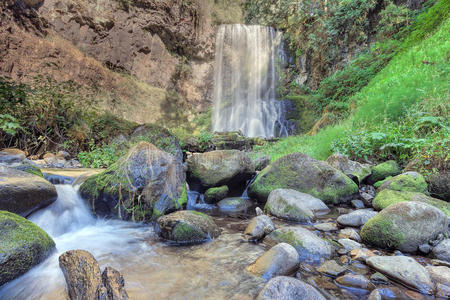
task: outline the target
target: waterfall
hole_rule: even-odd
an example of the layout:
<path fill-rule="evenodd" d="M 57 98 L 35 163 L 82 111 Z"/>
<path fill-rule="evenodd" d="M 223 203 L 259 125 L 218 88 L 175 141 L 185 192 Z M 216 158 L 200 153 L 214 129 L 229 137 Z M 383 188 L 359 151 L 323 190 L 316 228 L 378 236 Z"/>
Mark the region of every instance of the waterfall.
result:
<path fill-rule="evenodd" d="M 229 131 L 240 131 L 248 137 L 260 137 L 267 138 L 287 135 L 287 130 L 284 124 L 284 116 L 283 103 L 278 100 L 278 93 L 277 89 L 279 76 L 278 72 L 279 66 L 286 60 L 282 45 L 282 33 L 270 27 L 255 25 L 246 25 L 236 24 L 219 26 L 216 39 L 215 67 L 214 106 L 212 121 L 213 130 L 218 132 Z"/>

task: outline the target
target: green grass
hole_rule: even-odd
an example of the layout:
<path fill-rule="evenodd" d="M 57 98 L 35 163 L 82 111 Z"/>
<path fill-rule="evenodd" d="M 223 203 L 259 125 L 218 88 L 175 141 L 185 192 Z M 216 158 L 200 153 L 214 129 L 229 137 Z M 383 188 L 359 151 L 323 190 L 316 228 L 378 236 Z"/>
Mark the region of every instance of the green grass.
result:
<path fill-rule="evenodd" d="M 357 107 L 348 119 L 336 125 L 330 126 L 320 131 L 315 136 L 293 136 L 282 139 L 278 143 L 255 147 L 255 151 L 271 156 L 272 161 L 287 154 L 295 152 L 303 152 L 317 159 L 326 159 L 333 151 L 333 142 L 349 138 L 352 134 L 356 134 L 363 130 L 370 132 L 384 132 L 388 135 L 398 124 L 402 124 L 404 130 L 415 137 L 425 139 L 424 148 L 428 146 L 433 148 L 429 151 L 440 151 L 432 147 L 444 147 L 449 140 L 448 129 L 445 124 L 439 129 L 423 133 L 419 137 L 419 132 L 415 132 L 409 128 L 414 122 L 414 114 L 421 113 L 428 115 L 442 117 L 444 121 L 449 118 L 449 72 L 450 44 L 448 36 L 450 29 L 450 22 L 448 16 L 450 1 L 446 0 L 440 2 L 427 12 L 419 16 L 417 24 L 412 32 L 403 42 L 402 51 L 398 52 L 385 68 L 380 71 L 362 90 L 350 98 L 349 102 L 357 103 Z M 436 28 L 421 24 L 441 24 Z M 431 31 L 423 33 L 424 28 Z M 396 132 L 401 136 L 404 132 Z M 443 143 L 435 143 L 439 140 Z"/>

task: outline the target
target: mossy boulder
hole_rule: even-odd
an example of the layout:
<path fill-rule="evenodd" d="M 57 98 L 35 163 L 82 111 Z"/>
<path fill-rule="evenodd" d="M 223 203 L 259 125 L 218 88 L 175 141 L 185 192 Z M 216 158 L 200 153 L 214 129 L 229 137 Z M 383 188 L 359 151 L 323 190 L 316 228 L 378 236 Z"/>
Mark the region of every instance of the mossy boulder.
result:
<path fill-rule="evenodd" d="M 402 174 L 393 177 L 382 182 L 378 189 L 380 191 L 387 189 L 399 191 L 405 191 L 414 192 L 427 193 L 427 184 L 424 177 L 420 174 L 416 172 L 410 171 L 412 172 L 406 172 Z"/>
<path fill-rule="evenodd" d="M 260 172 L 255 180 L 249 187 L 249 195 L 257 199 L 262 202 L 265 202 L 272 191 L 278 189 L 291 189 L 311 195 L 318 198 L 326 203 L 337 203 L 351 199 L 354 195 L 358 193 L 358 186 L 348 177 L 340 171 L 332 167 L 326 162 L 316 160 L 302 153 L 292 153 L 277 160 Z"/>
<path fill-rule="evenodd" d="M 43 261 L 51 252 L 54 248 L 55 244 L 48 234 L 36 225 L 24 218 L 12 213 L 5 211 L 0 211 L 0 286 L 14 279 L 23 274 L 36 265 Z"/>
<path fill-rule="evenodd" d="M 205 189 L 218 186 L 227 185 L 230 187 L 245 184 L 246 181 L 251 178 L 254 173 L 253 165 L 249 156 L 244 152 L 236 150 L 218 150 L 204 153 L 195 153 L 187 159 L 188 169 L 187 176 L 190 186 L 195 189 Z"/>
<path fill-rule="evenodd" d="M 21 171 L 26 172 L 30 174 L 39 176 L 40 177 L 44 177 L 44 176 L 40 169 L 37 167 L 33 165 L 27 163 L 23 163 L 23 164 L 13 167 L 15 169 Z"/>
<path fill-rule="evenodd" d="M 187 202 L 185 175 L 182 162 L 170 154 L 159 149 L 153 145 L 146 142 L 140 142 L 129 150 L 128 154 L 123 157 L 116 163 L 102 173 L 90 177 L 80 186 L 80 192 L 83 198 L 87 200 L 94 214 L 101 216 L 114 217 L 129 220 L 148 220 L 182 208 L 183 204 Z"/>
<path fill-rule="evenodd" d="M 416 252 L 419 246 L 430 241 L 435 239 L 439 234 L 447 232 L 448 224 L 447 216 L 440 210 L 433 206 L 420 202 L 411 201 L 407 202 L 403 202 L 390 205 L 368 221 L 362 228 L 360 234 L 363 242 L 378 247 L 390 249 L 396 249 L 406 252 Z"/>
<path fill-rule="evenodd" d="M 309 222 L 315 219 L 319 215 L 326 214 L 331 210 L 319 199 L 307 194 L 290 189 L 277 189 L 270 193 L 264 208 L 268 213 L 277 217 L 285 220 L 297 222 Z"/>
<path fill-rule="evenodd" d="M 416 201 L 426 203 L 436 207 L 443 211 L 447 216 L 450 216 L 450 203 L 442 200 L 430 197 L 422 193 L 404 191 L 400 191 L 385 189 L 378 193 L 374 199 L 372 203 L 373 207 L 377 210 L 381 210 L 393 204 L 402 202 L 411 201 Z"/>
<path fill-rule="evenodd" d="M 372 168 L 372 174 L 368 177 L 367 181 L 369 184 L 373 184 L 386 178 L 390 176 L 395 176 L 401 173 L 401 171 L 396 161 L 390 160 L 377 165 L 373 167 Z"/>
<path fill-rule="evenodd" d="M 327 158 L 326 162 L 333 167 L 341 171 L 342 172 L 358 184 L 363 182 L 370 176 L 372 172 L 371 170 L 371 166 L 367 164 L 362 164 L 358 162 L 349 160 L 347 156 L 337 153 Z"/>
<path fill-rule="evenodd" d="M 253 202 L 249 199 L 248 198 L 236 197 L 232 197 L 230 198 L 226 198 L 218 202 L 217 204 L 219 208 L 222 212 L 229 213 L 235 213 L 246 212 L 249 207 L 253 206 Z"/>
<path fill-rule="evenodd" d="M 20 215 L 25 217 L 29 215 L 33 212 L 41 208 L 45 207 L 54 202 L 57 198 L 57 193 L 55 188 L 51 183 L 39 176 L 7 167 L 0 166 L 0 210 L 6 210 Z"/>
<path fill-rule="evenodd" d="M 229 190 L 228 186 L 224 185 L 219 187 L 210 188 L 206 191 L 204 195 L 205 201 L 207 203 L 211 203 L 209 204 L 215 203 L 223 199 L 228 195 L 229 191 Z"/>
<path fill-rule="evenodd" d="M 300 261 L 318 262 L 326 258 L 330 258 L 334 251 L 330 243 L 304 228 L 299 226 L 291 226 L 287 227 L 284 227 L 273 231 L 264 238 L 264 243 L 270 246 L 280 243 L 288 243 L 296 249 L 300 257 Z"/>
<path fill-rule="evenodd" d="M 195 211 L 191 211 L 178 211 L 158 218 L 157 223 L 159 235 L 163 238 L 170 241 L 178 243 L 199 243 L 218 237 L 220 233 L 220 230 L 211 217 L 205 214 Z"/>

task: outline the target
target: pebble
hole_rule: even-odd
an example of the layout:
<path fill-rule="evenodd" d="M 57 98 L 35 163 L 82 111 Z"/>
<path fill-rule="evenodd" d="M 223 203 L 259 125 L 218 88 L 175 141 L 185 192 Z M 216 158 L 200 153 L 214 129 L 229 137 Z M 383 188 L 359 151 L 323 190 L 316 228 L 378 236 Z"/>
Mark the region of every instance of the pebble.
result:
<path fill-rule="evenodd" d="M 344 239 L 351 239 L 358 242 L 361 242 L 361 238 L 357 230 L 353 228 L 345 228 L 341 230 L 340 229 L 338 236 L 339 238 Z"/>
<path fill-rule="evenodd" d="M 333 231 L 337 231 L 338 229 L 337 225 L 335 223 L 331 223 L 332 222 L 328 223 L 321 223 L 314 225 L 314 228 L 318 230 L 326 232 Z"/>
<path fill-rule="evenodd" d="M 358 249 L 354 249 L 350 251 L 350 255 L 352 259 L 364 262 L 368 257 L 375 256 L 375 253 L 374 253 L 370 250 L 366 248 L 362 248 Z"/>
<path fill-rule="evenodd" d="M 333 276 L 338 276 L 345 272 L 347 269 L 344 267 L 338 264 L 336 261 L 332 260 L 329 260 L 325 262 L 318 268 L 317 267 L 317 271 Z"/>
<path fill-rule="evenodd" d="M 350 251 L 354 249 L 362 248 L 362 245 L 359 243 L 349 239 L 340 239 L 339 238 L 338 243 L 342 246 L 348 251 Z"/>
<path fill-rule="evenodd" d="M 352 200 L 351 203 L 354 208 L 359 209 L 363 209 L 365 206 L 363 201 L 361 200 Z"/>
<path fill-rule="evenodd" d="M 375 285 L 368 280 L 365 276 L 361 275 L 346 274 L 337 278 L 336 279 L 335 281 L 339 284 L 344 286 L 363 289 L 371 290 L 375 289 Z"/>

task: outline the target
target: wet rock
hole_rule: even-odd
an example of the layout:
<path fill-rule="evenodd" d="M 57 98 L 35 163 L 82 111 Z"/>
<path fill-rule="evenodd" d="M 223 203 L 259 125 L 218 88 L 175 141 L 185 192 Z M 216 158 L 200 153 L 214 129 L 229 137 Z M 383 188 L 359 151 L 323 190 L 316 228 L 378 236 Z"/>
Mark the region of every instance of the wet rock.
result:
<path fill-rule="evenodd" d="M 302 222 L 308 222 L 315 219 L 316 216 L 328 213 L 330 210 L 322 201 L 308 194 L 303 193 L 290 189 L 276 189 L 270 193 L 267 201 L 265 205 L 265 210 L 270 214 L 289 221 Z"/>
<path fill-rule="evenodd" d="M 333 276 L 338 276 L 344 273 L 347 269 L 344 267 L 338 264 L 337 263 L 335 260 L 330 260 L 326 261 L 321 265 L 317 269 L 318 272 L 326 274 Z"/>
<path fill-rule="evenodd" d="M 194 211 L 178 211 L 158 218 L 157 223 L 160 236 L 167 240 L 179 243 L 194 243 L 203 242 L 212 238 L 216 238 L 220 234 L 220 230 L 211 217 L 202 213 Z"/>
<path fill-rule="evenodd" d="M 224 199 L 228 195 L 229 189 L 226 185 L 218 187 L 210 188 L 206 191 L 204 196 L 206 204 L 207 203 L 212 204 Z"/>
<path fill-rule="evenodd" d="M 346 200 L 350 200 L 358 191 L 358 186 L 344 174 L 323 161 L 318 161 L 302 153 L 292 153 L 277 160 L 260 172 L 254 182 L 249 186 L 249 195 L 260 200 L 261 202 L 265 202 L 272 191 L 280 188 L 287 189 L 292 189 L 309 194 L 320 199 L 326 203 L 339 203 Z"/>
<path fill-rule="evenodd" d="M 386 189 L 378 193 L 372 203 L 373 207 L 377 210 L 381 210 L 395 203 L 410 201 L 416 201 L 426 203 L 436 207 L 443 211 L 448 216 L 450 216 L 450 203 L 445 201 L 430 197 L 424 194 L 416 192 L 401 191 L 397 191 Z"/>
<path fill-rule="evenodd" d="M 368 290 L 372 290 L 375 288 L 374 284 L 369 281 L 366 277 L 362 275 L 346 274 L 335 279 L 336 282 L 341 285 L 348 287 L 363 289 Z"/>
<path fill-rule="evenodd" d="M 401 171 L 398 165 L 395 161 L 391 160 L 392 161 L 387 161 L 376 166 L 372 167 L 372 174 L 368 177 L 367 182 L 372 185 L 377 182 L 385 179 L 390 176 L 395 176 L 401 173 Z"/>
<path fill-rule="evenodd" d="M 24 151 L 14 148 L 8 148 L 0 151 L 0 163 L 7 164 L 22 163 L 22 162 L 26 157 L 26 155 Z"/>
<path fill-rule="evenodd" d="M 360 232 L 363 242 L 382 248 L 391 248 L 406 252 L 416 252 L 419 246 L 431 240 L 435 239 L 438 235 L 447 231 L 448 225 L 447 216 L 441 211 L 433 206 L 419 202 L 400 202 L 402 203 L 392 204 L 367 222 L 363 227 Z"/>
<path fill-rule="evenodd" d="M 333 231 L 337 231 L 338 229 L 336 224 L 334 223 L 330 223 L 331 222 L 327 223 L 321 223 L 314 225 L 314 228 L 318 230 L 326 232 Z"/>
<path fill-rule="evenodd" d="M 355 248 L 350 251 L 350 255 L 353 260 L 356 260 L 365 262 L 366 259 L 375 255 L 371 250 L 364 248 Z"/>
<path fill-rule="evenodd" d="M 411 257 L 401 256 L 375 256 L 367 259 L 366 263 L 371 267 L 378 271 L 403 283 L 406 285 L 418 290 L 423 293 L 428 294 L 433 294 L 433 290 L 434 288 L 428 271 Z"/>
<path fill-rule="evenodd" d="M 325 258 L 330 258 L 334 252 L 332 247 L 329 243 L 303 227 L 297 226 L 290 226 L 278 229 L 269 234 L 264 240 L 265 243 L 269 245 L 274 245 L 283 242 L 290 244 L 296 249 L 300 256 L 300 261 L 310 261 L 315 262 L 320 261 Z"/>
<path fill-rule="evenodd" d="M 233 186 L 245 183 L 254 173 L 253 165 L 248 155 L 244 152 L 236 150 L 218 150 L 204 153 L 195 153 L 187 159 L 188 169 L 188 182 L 194 186 L 198 185 L 202 188 L 214 187 L 224 185 Z"/>
<path fill-rule="evenodd" d="M 262 239 L 267 235 L 271 233 L 275 228 L 272 221 L 269 216 L 265 215 L 259 215 L 259 216 L 252 218 L 244 232 L 244 236 L 250 241 L 257 241 Z"/>
<path fill-rule="evenodd" d="M 450 263 L 450 239 L 444 239 L 446 240 L 442 240 L 438 245 L 433 248 L 432 253 L 437 259 L 445 261 L 449 263 Z"/>
<path fill-rule="evenodd" d="M 436 283 L 436 294 L 435 292 L 436 297 L 444 298 L 445 299 L 449 299 L 450 297 L 450 286 L 440 283 Z"/>
<path fill-rule="evenodd" d="M 349 239 L 339 239 L 338 242 L 345 250 L 350 251 L 354 249 L 357 249 L 362 248 L 362 245 L 359 243 Z"/>
<path fill-rule="evenodd" d="M 248 271 L 259 276 L 261 276 L 266 279 L 269 279 L 275 276 L 282 275 L 287 275 L 294 272 L 298 268 L 299 256 L 295 248 L 290 245 L 286 243 L 279 243 L 266 252 L 261 256 L 252 264 L 247 268 Z"/>
<path fill-rule="evenodd" d="M 235 197 L 233 198 L 227 198 L 220 201 L 217 204 L 219 208 L 222 212 L 233 213 L 244 212 L 253 205 L 252 201 L 245 198 Z"/>
<path fill-rule="evenodd" d="M 374 195 L 372 195 L 368 193 L 364 192 L 360 192 L 360 197 L 362 200 L 364 204 L 365 205 L 369 207 L 372 205 L 372 202 L 374 198 Z"/>
<path fill-rule="evenodd" d="M 427 254 L 431 252 L 432 248 L 432 246 L 427 243 L 420 245 L 418 248 L 421 253 Z"/>
<path fill-rule="evenodd" d="M 450 268 L 445 266 L 427 266 L 426 268 L 430 275 L 432 280 L 435 284 L 439 284 L 446 285 L 450 288 Z"/>
<path fill-rule="evenodd" d="M 381 295 L 379 290 L 377 289 L 376 289 L 372 291 L 369 295 L 367 299 L 368 300 L 381 300 L 383 299 Z"/>
<path fill-rule="evenodd" d="M 410 171 L 393 177 L 383 182 L 377 190 L 380 191 L 387 189 L 404 192 L 404 191 L 424 193 L 427 193 L 427 185 L 424 177 L 420 174 L 416 172 Z"/>
<path fill-rule="evenodd" d="M 34 175 L 41 177 L 45 177 L 44 176 L 40 169 L 37 167 L 31 164 L 25 162 L 21 164 L 13 167 L 11 167 L 17 170 L 21 171 Z"/>
<path fill-rule="evenodd" d="M 114 300 L 124 300 L 128 299 L 128 295 L 125 289 L 125 282 L 123 277 L 120 272 L 111 267 L 106 267 L 102 274 L 102 281 L 107 293 L 107 299 Z"/>
<path fill-rule="evenodd" d="M 368 220 L 377 215 L 377 212 L 373 211 L 373 209 L 360 209 L 340 216 L 337 218 L 337 222 L 341 225 L 345 226 L 349 226 L 358 227 L 365 224 Z"/>
<path fill-rule="evenodd" d="M 48 234 L 36 225 L 24 218 L 9 212 L 0 210 L 0 286 L 18 277 L 26 272 L 34 266 L 41 262 L 53 251 L 55 244 Z"/>
<path fill-rule="evenodd" d="M 370 276 L 370 280 L 378 284 L 378 283 L 387 284 L 389 283 L 389 279 L 385 276 L 379 272 L 376 272 Z"/>
<path fill-rule="evenodd" d="M 433 265 L 438 266 L 446 266 L 450 268 L 450 263 L 449 261 L 445 261 L 437 259 L 432 259 L 431 262 Z"/>
<path fill-rule="evenodd" d="M 271 300 L 275 299 L 290 300 L 326 300 L 314 287 L 299 280 L 292 277 L 280 276 L 271 279 L 264 287 L 258 295 L 257 300 Z"/>
<path fill-rule="evenodd" d="M 39 209 L 45 207 L 54 202 L 57 198 L 57 193 L 54 186 L 42 177 L 25 172 L 2 166 L 0 166 L 0 210 L 6 210 L 23 216 L 27 216 Z"/>
<path fill-rule="evenodd" d="M 358 232 L 358 231 L 353 228 L 345 228 L 341 230 L 340 229 L 338 236 L 339 238 L 344 239 L 351 239 L 355 241 L 360 242 L 361 240 L 360 236 Z"/>
<path fill-rule="evenodd" d="M 73 300 L 78 299 L 99 299 L 99 291 L 104 287 L 98 262 L 95 259 L 89 252 L 82 250 L 72 250 L 64 253 L 59 257 L 59 264 L 66 280 L 69 298 Z"/>
<path fill-rule="evenodd" d="M 364 164 L 357 162 L 349 160 L 345 155 L 339 154 L 334 154 L 327 158 L 326 162 L 331 166 L 341 171 L 342 172 L 358 184 L 366 180 L 368 176 L 372 173 L 370 165 Z"/>
<path fill-rule="evenodd" d="M 352 200 L 351 202 L 352 206 L 356 209 L 363 209 L 365 206 L 362 200 Z"/>
<path fill-rule="evenodd" d="M 257 216 L 262 215 L 265 213 L 260 209 L 262 208 L 256 207 L 255 210 L 255 212 Z"/>
<path fill-rule="evenodd" d="M 185 179 L 185 175 L 182 162 L 170 154 L 159 149 L 153 145 L 146 142 L 140 142 L 116 163 L 105 171 L 99 174 L 90 177 L 81 185 L 80 190 L 82 197 L 86 199 L 94 214 L 116 218 L 140 220 L 148 220 L 179 209 L 187 202 Z"/>
<path fill-rule="evenodd" d="M 252 160 L 252 163 L 255 171 L 260 171 L 267 167 L 270 163 L 270 156 L 266 155 L 255 158 L 255 159 Z"/>

